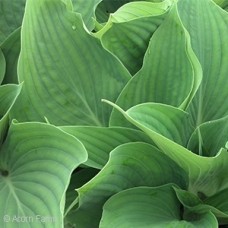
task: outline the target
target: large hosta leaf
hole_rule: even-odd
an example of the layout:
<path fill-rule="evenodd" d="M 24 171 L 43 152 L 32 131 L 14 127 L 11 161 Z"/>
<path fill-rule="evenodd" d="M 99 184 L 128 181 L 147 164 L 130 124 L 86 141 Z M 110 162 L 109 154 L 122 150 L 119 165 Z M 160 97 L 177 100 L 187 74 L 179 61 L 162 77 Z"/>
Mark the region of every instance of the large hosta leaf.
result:
<path fill-rule="evenodd" d="M 152 143 L 151 139 L 147 135 L 140 131 L 126 128 L 116 127 L 111 128 L 99 127 L 85 127 L 69 126 L 64 127 L 60 128 L 68 133 L 73 135 L 81 141 L 85 147 L 88 153 L 88 159 L 85 164 L 85 165 L 99 169 L 101 169 L 107 162 L 109 157 L 109 153 L 115 148 L 120 145 L 125 143 L 141 141 L 145 142 Z"/>
<path fill-rule="evenodd" d="M 23 17 L 26 0 L 10 0 L 12 1 L 4 0 L 0 0 L 0 44 L 16 29 L 21 26 L 22 19 Z"/>
<path fill-rule="evenodd" d="M 21 43 L 20 36 L 20 28 L 16 30 L 2 43 L 1 47 L 5 57 L 6 61 L 6 69 L 5 76 L 3 82 L 3 84 L 12 83 L 18 83 L 17 72 L 17 67 L 18 59 L 20 51 L 20 41 Z"/>
<path fill-rule="evenodd" d="M 155 228 L 168 227 L 204 227 L 217 228 L 218 224 L 216 219 L 214 215 L 210 212 L 202 214 L 196 214 L 189 218 L 183 218 L 182 216 L 181 205 L 176 196 L 170 184 L 165 186 L 157 187 L 139 187 L 126 190 L 116 194 L 109 199 L 105 204 L 103 210 L 103 215 L 100 224 L 100 228 L 117 228 L 115 227 L 123 228 L 132 227 L 130 228 L 147 227 Z"/>
<path fill-rule="evenodd" d="M 9 112 L 13 106 L 17 98 L 20 93 L 22 85 L 15 85 L 11 84 L 7 85 L 0 86 L 0 147 L 6 135 L 7 129 L 8 131 L 9 119 Z"/>
<path fill-rule="evenodd" d="M 64 194 L 69 183 L 71 173 L 76 167 L 87 159 L 87 154 L 85 149 L 81 143 L 74 137 L 66 133 L 51 125 L 39 123 L 13 123 L 10 128 L 6 139 L 1 148 L 0 155 L 0 216 L 8 215 L 9 221 L 7 223 L 2 220 L 0 222 L 1 227 L 11 228 L 22 227 L 63 227 Z M 22 219 L 27 216 L 31 219 L 26 223 L 15 222 L 14 218 Z M 46 217 L 49 221 L 41 222 L 42 217 Z"/>
<path fill-rule="evenodd" d="M 196 125 L 212 120 L 219 119 L 228 115 L 228 102 L 226 102 L 228 97 L 228 90 L 226 86 L 228 83 L 228 70 L 227 66 L 228 56 L 228 47 L 227 43 L 228 31 L 228 14 L 218 6 L 212 0 L 201 0 L 203 1 L 194 0 L 190 1 L 186 0 L 181 0 L 178 4 L 178 9 L 181 20 L 191 36 L 191 41 L 192 47 L 201 64 L 203 71 L 203 76 L 202 83 L 198 92 L 191 105 L 190 110 Z"/>
<path fill-rule="evenodd" d="M 190 45 L 190 38 L 187 32 L 184 28 L 179 18 L 176 5 L 175 3 L 169 14 L 164 21 L 156 31 L 152 37 L 144 59 L 144 63 L 142 69 L 129 82 L 120 95 L 117 101 L 117 104 L 126 109 L 140 103 L 147 102 L 154 102 L 163 103 L 175 106 L 179 106 L 184 109 L 188 106 L 199 86 L 201 79 L 201 67 Z M 111 125 L 122 125 L 127 124 L 115 110 L 111 117 Z"/>
<path fill-rule="evenodd" d="M 118 57 L 124 64 L 133 75 L 141 68 L 143 62 L 143 58 L 151 37 L 161 23 L 167 14 L 168 10 L 170 6 L 170 1 L 168 0 L 161 3 L 139 2 L 134 2 L 127 4 L 123 6 L 110 16 L 108 23 L 95 35 L 100 37 L 104 46 Z"/>
<path fill-rule="evenodd" d="M 78 228 L 97 227 L 102 213 L 102 207 L 106 200 L 114 194 L 119 192 L 122 190 L 138 186 L 156 186 L 170 183 L 174 183 L 186 189 L 186 185 L 187 177 L 182 169 L 174 162 L 156 148 L 154 146 L 144 143 L 128 143 L 120 146 L 113 150 L 110 155 L 110 159 L 103 169 L 90 181 L 82 187 L 78 189 L 79 199 L 79 205 L 78 209 L 75 213 L 75 223 Z"/>
<path fill-rule="evenodd" d="M 102 47 L 99 40 L 88 34 L 84 28 L 79 15 L 68 9 L 62 1 L 44 0 L 37 1 L 29 0 L 27 1 L 21 36 L 22 41 L 21 52 L 18 65 L 19 82 L 24 81 L 24 88 L 11 117 L 19 120 L 35 120 L 44 121 L 44 116 L 52 123 L 58 125 L 78 124 L 83 125 L 107 125 L 111 108 L 104 107 L 101 102 L 101 98 L 107 97 L 114 101 L 130 77 L 130 75 L 117 58 L 116 58 Z"/>
<path fill-rule="evenodd" d="M 151 119 L 150 112 L 146 112 L 148 104 L 138 105 L 133 107 L 126 111 L 125 111 L 115 104 L 108 102 L 110 104 L 118 110 L 128 121 L 136 126 L 148 134 L 161 151 L 163 152 L 176 162 L 180 167 L 182 167 L 189 176 L 189 190 L 197 195 L 199 192 L 207 196 L 211 196 L 220 191 L 228 187 L 228 156 L 227 149 L 224 148 L 223 147 L 215 157 L 203 157 L 195 154 L 179 144 L 178 144 L 162 134 L 162 130 L 159 129 L 159 125 L 163 127 L 162 121 L 160 124 L 152 121 L 147 121 Z M 157 124 L 157 128 L 154 127 L 154 124 Z"/>

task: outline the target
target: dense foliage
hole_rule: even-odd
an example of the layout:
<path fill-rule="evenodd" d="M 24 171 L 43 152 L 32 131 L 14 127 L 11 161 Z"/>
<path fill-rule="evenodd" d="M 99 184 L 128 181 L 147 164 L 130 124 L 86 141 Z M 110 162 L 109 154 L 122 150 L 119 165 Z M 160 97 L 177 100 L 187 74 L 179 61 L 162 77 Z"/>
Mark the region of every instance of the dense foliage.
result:
<path fill-rule="evenodd" d="M 148 0 L 143 1 L 111 0 L 0 0 L 0 214 L 0 227 L 11 228 L 23 227 L 84 228 L 199 227 L 214 228 L 228 225 L 228 63 L 228 0 Z"/>

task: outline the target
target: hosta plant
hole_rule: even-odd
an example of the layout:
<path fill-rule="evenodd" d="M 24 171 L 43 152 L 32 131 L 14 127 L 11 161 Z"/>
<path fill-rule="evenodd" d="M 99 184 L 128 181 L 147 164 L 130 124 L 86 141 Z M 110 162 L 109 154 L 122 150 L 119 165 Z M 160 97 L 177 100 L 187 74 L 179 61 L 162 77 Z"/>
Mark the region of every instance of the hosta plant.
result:
<path fill-rule="evenodd" d="M 102 228 L 175 227 L 226 227 L 228 223 L 228 71 L 227 63 L 228 59 L 228 0 L 147 0 L 143 1 L 111 0 L 0 0 L 0 203 L 0 227 L 11 228 L 23 227 L 84 228 L 98 227 Z"/>

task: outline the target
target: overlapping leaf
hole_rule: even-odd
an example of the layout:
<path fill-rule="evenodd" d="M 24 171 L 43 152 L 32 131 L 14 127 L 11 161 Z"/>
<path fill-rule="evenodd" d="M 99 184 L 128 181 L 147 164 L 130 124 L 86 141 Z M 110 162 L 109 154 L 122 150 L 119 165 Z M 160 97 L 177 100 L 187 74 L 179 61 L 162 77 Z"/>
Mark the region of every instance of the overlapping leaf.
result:
<path fill-rule="evenodd" d="M 165 186 L 157 187 L 139 187 L 126 190 L 119 193 L 113 196 L 105 203 L 103 215 L 100 224 L 99 228 L 114 228 L 118 227 L 123 228 L 130 227 L 134 228 L 143 227 L 152 227 L 156 228 L 165 227 L 206 227 L 215 228 L 218 226 L 218 222 L 213 214 L 209 212 L 208 213 L 196 214 L 190 218 L 182 217 L 181 205 L 176 196 L 170 184 Z"/>
<path fill-rule="evenodd" d="M 111 15 L 107 24 L 95 35 L 101 38 L 103 45 L 120 59 L 132 74 L 135 74 L 141 67 L 143 62 L 143 58 L 151 37 L 166 16 L 168 11 L 171 4 L 172 3 L 168 0 L 161 3 L 141 2 L 134 2 L 124 5 Z"/>
<path fill-rule="evenodd" d="M 226 44 L 228 33 L 228 14 L 214 3 L 212 0 L 204 0 L 200 1 L 194 0 L 190 1 L 182 0 L 178 2 L 178 10 L 181 20 L 191 36 L 191 41 L 192 47 L 196 55 L 199 60 L 203 70 L 203 76 L 202 83 L 198 92 L 193 101 L 193 103 L 190 108 L 190 111 L 197 126 L 204 122 L 222 118 L 228 115 L 228 102 L 226 102 L 228 97 L 228 89 L 221 89 L 228 84 L 228 69 L 226 63 L 228 59 L 228 47 Z"/>
<path fill-rule="evenodd" d="M 130 0 L 117 0 L 113 1 L 107 0 L 103 0 L 98 6 L 96 10 L 96 17 L 98 21 L 98 22 L 103 23 L 107 21 L 108 21 L 109 15 L 117 10 L 123 5 L 130 2 Z"/>
<path fill-rule="evenodd" d="M 26 217 L 32 218 L 23 227 L 43 227 L 43 225 L 50 227 L 63 227 L 64 194 L 69 183 L 71 173 L 76 167 L 87 159 L 87 154 L 85 149 L 81 143 L 74 137 L 66 133 L 51 125 L 39 123 L 13 123 L 10 128 L 9 132 L 0 152 L 0 194 L 1 192 L 0 202 L 1 206 L 0 211 L 0 216 L 8 215 L 10 219 L 8 223 L 3 220 L 0 221 L 1 227 L 11 228 L 18 227 L 18 223 L 13 220 L 13 215 L 19 218 Z M 50 218 L 51 219 L 42 223 L 37 216 Z"/>
<path fill-rule="evenodd" d="M 228 222 L 228 203 L 227 199 L 228 189 L 225 189 L 210 197 L 204 200 L 204 203 L 209 205 L 217 209 L 217 210 L 222 211 L 219 213 L 223 215 L 218 216 L 218 218 L 221 222 L 223 224 L 227 224 Z"/>
<path fill-rule="evenodd" d="M 223 190 L 223 191 L 218 193 L 211 197 L 205 199 L 201 199 L 199 198 L 201 195 L 201 198 L 206 197 L 204 196 L 199 194 L 199 197 L 195 195 L 190 192 L 184 190 L 178 189 L 175 188 L 176 193 L 178 198 L 180 202 L 184 205 L 185 209 L 184 215 L 187 217 L 191 218 L 193 213 L 204 214 L 210 212 L 212 212 L 216 217 L 220 223 L 221 224 L 227 223 L 228 221 L 227 205 L 225 200 L 222 204 L 221 200 L 224 200 L 225 195 L 227 192 L 227 190 Z"/>
<path fill-rule="evenodd" d="M 98 40 L 87 33 L 84 28 L 79 15 L 67 9 L 65 4 L 61 1 L 45 0 L 37 1 L 27 0 L 26 9 L 22 29 L 22 46 L 18 66 L 19 82 L 24 81 L 24 86 L 21 95 L 12 115 L 12 118 L 16 118 L 20 121 L 35 120 L 44 121 L 44 115 L 52 124 L 61 125 L 65 125 L 74 124 L 98 126 L 107 125 L 109 116 L 111 109 L 103 106 L 101 102 L 101 98 L 106 97 L 114 101 L 130 77 L 130 75 L 117 58 L 104 49 Z"/>
<path fill-rule="evenodd" d="M 163 131 L 162 127 L 165 126 L 163 122 L 154 123 L 153 117 L 146 111 L 151 104 L 137 105 L 135 106 L 126 111 L 125 111 L 115 104 L 108 102 L 110 104 L 114 107 L 130 122 L 148 134 L 161 151 L 162 151 L 167 155 L 188 173 L 189 177 L 189 190 L 197 194 L 199 192 L 203 193 L 204 195 L 211 196 L 220 191 L 228 187 L 228 178 L 227 174 L 228 170 L 228 154 L 225 148 L 222 148 L 219 152 L 216 157 L 211 157 L 211 158 L 199 156 L 193 153 L 184 147 L 177 143 L 173 141 L 165 135 L 163 137 Z M 174 124 L 176 122 L 170 118 L 169 122 Z M 158 127 L 154 127 L 155 123 Z M 161 128 L 160 130 L 159 125 Z"/>
<path fill-rule="evenodd" d="M 20 26 L 24 9 L 25 0 L 0 0 L 0 82 L 4 84 L 9 83 L 17 83 L 17 73 L 23 85 L 7 85 L 0 86 L 0 214 L 0 218 L 4 215 L 24 217 L 29 216 L 33 221 L 29 223 L 19 224 L 24 227 L 77 227 L 81 228 L 102 227 L 217 227 L 228 222 L 228 205 L 227 201 L 228 187 L 228 105 L 226 101 L 228 97 L 226 86 L 228 82 L 227 54 L 228 20 L 226 0 L 156 0 L 140 1 L 118 0 L 114 1 L 104 0 L 27 0 L 27 4 L 20 36 Z M 44 224 L 37 221 L 37 215 L 54 218 L 55 222 Z M 73 171 L 80 163 L 84 169 L 73 173 L 67 193 L 66 206 L 63 199 Z M 13 222 L 5 223 L 1 220 L 0 226 L 8 228 L 17 227 L 18 223 Z M 15 118 L 26 123 L 13 122 L 8 132 L 9 112 L 11 120 Z M 111 106 L 102 103 L 101 98 L 110 100 Z M 111 114 L 112 106 L 117 109 Z M 30 122 L 35 120 L 48 123 Z M 135 130 L 127 126 L 141 129 Z M 94 31 L 94 22 L 97 26 Z"/>
<path fill-rule="evenodd" d="M 141 131 L 125 128 L 118 127 L 108 128 L 102 127 L 104 128 L 98 127 L 86 127 L 68 126 L 66 127 L 61 127 L 61 129 L 75 136 L 82 142 L 86 149 L 88 153 L 88 159 L 85 164 L 85 165 L 99 169 L 101 169 L 107 162 L 109 157 L 109 153 L 118 146 L 125 143 L 141 141 L 145 142 L 152 143 L 151 139 Z"/>
<path fill-rule="evenodd" d="M 187 178 L 184 171 L 174 162 L 162 153 L 156 148 L 151 145 L 144 143 L 128 143 L 120 146 L 113 150 L 110 155 L 110 159 L 104 168 L 100 171 L 101 172 L 85 185 L 78 189 L 79 199 L 79 207 L 75 214 L 75 223 L 78 228 L 97 227 L 102 213 L 102 207 L 106 200 L 114 194 L 126 189 L 138 186 L 157 186 L 169 183 L 175 183 L 185 189 Z"/>
<path fill-rule="evenodd" d="M 201 67 L 190 45 L 190 38 L 187 32 L 184 28 L 179 18 L 176 5 L 174 3 L 169 15 L 158 29 L 157 29 L 152 38 L 144 59 L 144 64 L 142 68 L 129 82 L 120 95 L 117 101 L 117 104 L 126 109 L 140 103 L 147 102 L 154 102 L 163 103 L 175 106 L 185 109 L 189 104 L 197 90 L 201 81 Z M 110 122 L 111 125 L 125 125 L 126 123 L 115 110 L 112 114 Z"/>
<path fill-rule="evenodd" d="M 103 0 L 98 6 L 96 10 L 96 17 L 98 21 L 102 23 L 107 21 L 109 17 L 110 14 L 115 12 L 116 11 L 122 6 L 130 2 L 139 1 L 143 1 L 141 0 L 117 0 L 113 1 L 107 0 Z M 146 0 L 146 2 L 163 2 L 163 0 Z"/>
<path fill-rule="evenodd" d="M 228 11 L 228 1 L 226 0 L 214 0 L 215 4 L 216 3 L 222 8 L 227 11 Z"/>
<path fill-rule="evenodd" d="M 224 146 L 225 142 L 228 140 L 227 136 L 228 128 L 228 103 L 226 101 L 228 97 L 228 93 L 227 89 L 222 89 L 228 82 L 227 74 L 228 74 L 226 63 L 228 59 L 228 49 L 225 43 L 228 35 L 228 14 L 210 0 L 196 1 L 189 2 L 184 0 L 179 2 L 178 7 L 181 20 L 191 36 L 191 41 L 193 49 L 197 56 L 202 66 L 203 72 L 203 76 L 202 83 L 198 92 L 194 99 L 192 104 L 189 109 L 193 120 L 198 127 L 191 138 L 189 148 L 194 149 L 198 147 L 199 154 L 210 156 L 216 155 L 220 148 Z M 226 3 L 220 1 L 221 4 Z"/>

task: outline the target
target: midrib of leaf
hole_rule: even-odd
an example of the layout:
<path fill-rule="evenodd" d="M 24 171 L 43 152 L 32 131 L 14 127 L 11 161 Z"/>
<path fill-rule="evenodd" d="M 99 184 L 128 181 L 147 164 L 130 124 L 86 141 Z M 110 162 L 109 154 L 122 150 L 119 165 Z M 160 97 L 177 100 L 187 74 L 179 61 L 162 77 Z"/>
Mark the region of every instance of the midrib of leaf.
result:
<path fill-rule="evenodd" d="M 96 124 L 94 125 L 100 126 L 102 127 L 103 125 L 99 120 L 95 114 L 91 109 L 88 103 L 85 99 L 83 99 L 82 95 L 78 92 L 77 91 L 77 95 L 81 100 L 84 105 L 88 111 L 90 115 L 89 114 L 89 118 Z M 86 116 L 86 113 L 85 114 Z"/>

